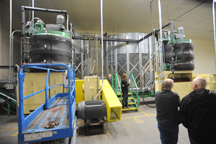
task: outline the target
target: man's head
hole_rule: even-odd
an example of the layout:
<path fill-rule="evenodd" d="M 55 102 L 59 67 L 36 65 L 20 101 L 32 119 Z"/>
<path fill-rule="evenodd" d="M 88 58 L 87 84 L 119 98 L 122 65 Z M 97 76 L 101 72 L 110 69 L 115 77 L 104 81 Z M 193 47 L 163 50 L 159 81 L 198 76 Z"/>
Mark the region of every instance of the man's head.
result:
<path fill-rule="evenodd" d="M 111 79 L 111 74 L 110 75 L 109 73 L 108 78 Z"/>
<path fill-rule="evenodd" d="M 162 90 L 170 90 L 170 92 L 173 87 L 174 81 L 171 79 L 165 79 L 162 84 Z"/>
<path fill-rule="evenodd" d="M 207 83 L 205 79 L 201 77 L 196 77 L 192 82 L 192 86 L 193 90 L 200 89 L 205 89 L 206 85 L 206 83 Z"/>

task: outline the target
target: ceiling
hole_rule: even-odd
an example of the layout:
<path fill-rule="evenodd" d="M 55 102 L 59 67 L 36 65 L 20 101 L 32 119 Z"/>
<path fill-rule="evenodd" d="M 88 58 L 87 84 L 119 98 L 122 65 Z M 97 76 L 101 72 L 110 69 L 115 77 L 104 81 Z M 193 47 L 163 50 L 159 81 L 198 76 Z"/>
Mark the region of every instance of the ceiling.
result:
<path fill-rule="evenodd" d="M 180 26 L 184 27 L 184 31 L 187 38 L 194 39 L 204 39 L 213 40 L 213 34 L 212 5 L 211 0 L 204 2 L 202 2 L 206 0 L 161 0 L 162 10 L 162 22 L 164 26 L 167 23 L 172 20 L 174 20 L 174 26 L 175 30 Z M 147 33 L 151 32 L 151 21 L 150 4 L 151 0 L 104 0 L 103 7 L 104 32 L 108 31 L 112 31 L 112 34 L 116 33 L 135 32 Z M 45 8 L 66 10 L 70 16 L 69 18 L 70 22 L 72 22 L 76 32 L 83 33 L 100 33 L 100 0 L 35 0 L 35 7 L 40 7 Z M 21 6 L 24 5 L 28 6 L 31 2 L 31 0 L 13 0 L 13 29 L 21 29 Z M 158 29 L 159 27 L 158 5 L 157 0 L 152 1 L 152 9 L 153 25 L 154 29 Z M 46 23 L 55 23 L 56 14 L 45 13 L 39 12 L 35 12 L 35 16 L 39 17 Z M 5 6 L 9 7 L 9 0 L 1 0 Z"/>

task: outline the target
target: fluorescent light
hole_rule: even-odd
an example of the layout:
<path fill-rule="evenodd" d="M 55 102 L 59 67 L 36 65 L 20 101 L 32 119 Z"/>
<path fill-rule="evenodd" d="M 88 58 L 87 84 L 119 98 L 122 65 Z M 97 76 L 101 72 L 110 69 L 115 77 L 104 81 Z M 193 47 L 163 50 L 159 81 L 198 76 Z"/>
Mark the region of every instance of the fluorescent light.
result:
<path fill-rule="evenodd" d="M 216 2 L 216 0 L 213 1 Z"/>

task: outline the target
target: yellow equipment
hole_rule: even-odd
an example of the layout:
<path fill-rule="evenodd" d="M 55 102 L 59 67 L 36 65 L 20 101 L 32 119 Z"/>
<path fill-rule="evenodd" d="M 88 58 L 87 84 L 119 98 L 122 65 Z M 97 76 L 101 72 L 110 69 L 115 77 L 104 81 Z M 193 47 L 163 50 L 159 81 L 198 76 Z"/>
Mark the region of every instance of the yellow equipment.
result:
<path fill-rule="evenodd" d="M 184 78 L 186 77 L 190 79 L 190 81 L 184 82 L 176 82 L 175 81 L 174 86 L 172 90 L 173 92 L 177 92 L 179 94 L 180 98 L 181 99 L 192 91 L 192 87 L 193 73 L 192 71 L 175 71 L 174 75 L 173 76 L 171 71 L 164 71 L 163 75 L 165 76 L 162 78 L 166 79 L 175 77 L 176 78 Z M 162 82 L 160 81 L 161 79 L 160 75 L 161 76 L 160 72 L 155 72 L 155 92 L 160 91 L 161 91 L 161 86 Z"/>
<path fill-rule="evenodd" d="M 25 79 L 23 83 L 24 96 L 26 96 L 38 91 L 44 89 L 46 80 L 47 73 L 26 73 L 26 75 Z M 29 114 L 44 103 L 45 101 L 45 93 L 44 91 L 42 92 L 37 94 L 29 98 L 24 101 L 24 114 Z M 50 81 L 51 86 L 61 83 L 62 83 L 63 79 L 62 75 L 64 74 L 61 72 L 51 72 L 50 75 L 51 80 Z M 63 87 L 61 86 L 57 86 L 51 89 L 51 95 L 52 97 L 58 93 L 62 93 L 63 91 Z M 19 100 L 19 96 L 18 87 L 17 88 L 17 101 Z M 19 105 L 19 102 L 18 103 Z"/>
<path fill-rule="evenodd" d="M 85 101 L 92 100 L 94 99 L 97 94 L 99 89 L 100 89 L 100 78 L 95 76 L 85 76 L 84 79 L 84 84 L 83 88 L 84 92 L 84 99 Z M 97 97 L 97 101 L 98 99 L 100 97 Z"/>
<path fill-rule="evenodd" d="M 106 103 L 107 113 L 107 120 L 108 122 L 121 120 L 122 105 L 116 95 L 111 86 L 107 80 L 104 80 L 103 84 L 102 95 L 102 100 Z"/>

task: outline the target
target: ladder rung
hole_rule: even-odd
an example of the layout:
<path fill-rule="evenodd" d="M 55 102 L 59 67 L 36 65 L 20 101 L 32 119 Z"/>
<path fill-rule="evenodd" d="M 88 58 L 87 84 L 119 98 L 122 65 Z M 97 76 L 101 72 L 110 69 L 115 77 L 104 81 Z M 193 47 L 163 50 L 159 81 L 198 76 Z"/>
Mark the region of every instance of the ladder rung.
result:
<path fill-rule="evenodd" d="M 130 107 L 127 109 L 122 109 L 122 111 L 132 110 L 136 110 L 138 108 L 134 107 Z"/>
<path fill-rule="evenodd" d="M 135 99 L 132 97 L 128 97 L 128 99 Z M 121 100 L 121 98 L 118 99 Z"/>
<path fill-rule="evenodd" d="M 120 96 L 122 94 L 118 93 L 117 96 Z M 131 93 L 128 93 L 128 95 L 131 95 Z"/>

